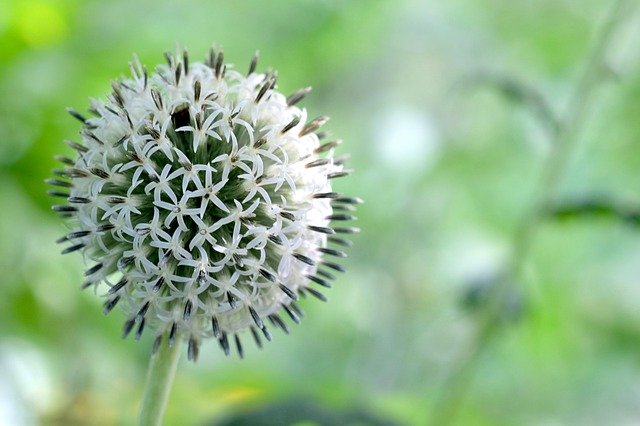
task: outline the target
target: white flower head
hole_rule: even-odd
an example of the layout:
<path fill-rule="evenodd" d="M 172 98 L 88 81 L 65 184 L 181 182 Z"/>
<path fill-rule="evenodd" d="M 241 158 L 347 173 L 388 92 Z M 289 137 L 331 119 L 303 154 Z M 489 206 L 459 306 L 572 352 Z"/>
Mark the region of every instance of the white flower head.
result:
<path fill-rule="evenodd" d="M 360 200 L 333 192 L 330 179 L 347 175 L 341 159 L 333 158 L 333 149 L 339 141 L 320 142 L 327 135 L 317 131 L 327 120 L 326 116 L 308 120 L 306 111 L 296 106 L 311 89 L 305 88 L 286 98 L 276 90 L 276 73 L 256 73 L 257 54 L 245 76 L 224 63 L 222 50 L 212 49 L 204 63 L 190 63 L 186 52 L 165 55 L 168 64 L 158 66 L 155 73 L 149 74 L 136 58 L 131 65 L 132 77 L 117 80 L 106 102 L 92 100 L 89 119 L 74 111 L 69 112 L 83 123 L 80 142 L 67 142 L 77 153 L 77 158 L 58 157 L 64 166 L 49 183 L 60 188 L 49 193 L 66 199 L 67 204 L 54 206 L 53 210 L 72 218 L 73 230 L 58 241 L 69 245 L 62 253 L 81 250 L 89 263 L 84 288 L 106 283 L 105 314 L 120 304 L 127 314 L 123 335 L 133 332 L 137 341 L 145 329 L 155 332 L 154 350 L 164 338 L 172 345 L 178 337 L 188 341 L 188 358 L 196 360 L 201 340 L 214 336 L 228 355 L 231 340 L 242 357 L 241 334 L 248 329 L 259 346 L 263 336 L 270 341 L 269 325 L 288 330 L 281 314 L 297 322 L 303 314 L 297 303 L 298 295 L 310 295 L 326 300 L 317 288 L 330 286 L 334 271 L 344 270 L 329 257 L 345 257 L 345 253 L 331 246 L 348 246 L 350 242 L 334 234 L 357 233 L 357 228 L 332 226 L 332 222 L 354 220 L 351 212 Z"/>

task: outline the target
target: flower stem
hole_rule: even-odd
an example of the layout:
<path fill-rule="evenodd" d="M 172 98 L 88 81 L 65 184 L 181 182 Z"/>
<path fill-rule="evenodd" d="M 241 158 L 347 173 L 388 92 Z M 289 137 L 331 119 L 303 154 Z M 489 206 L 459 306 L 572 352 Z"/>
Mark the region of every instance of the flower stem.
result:
<path fill-rule="evenodd" d="M 138 426 L 157 426 L 162 424 L 162 420 L 174 378 L 180 354 L 180 342 L 178 338 L 171 347 L 167 343 L 167 339 L 163 339 L 156 353 L 151 356 L 138 422 Z"/>
<path fill-rule="evenodd" d="M 628 0 L 618 0 L 614 5 L 609 16 L 597 38 L 586 63 L 584 72 L 577 84 L 572 98 L 553 138 L 551 151 L 539 181 L 538 191 L 527 214 L 522 219 L 513 236 L 512 253 L 511 260 L 502 278 L 496 282 L 489 299 L 480 314 L 479 324 L 475 336 L 445 385 L 442 395 L 433 408 L 431 419 L 433 425 L 443 426 L 453 423 L 470 385 L 477 360 L 499 327 L 503 307 L 511 286 L 515 283 L 532 246 L 535 235 L 546 211 L 554 202 L 570 158 L 579 139 L 578 136 L 584 125 L 595 91 L 603 80 L 603 76 L 606 70 L 606 54 L 612 40 L 612 36 L 617 25 L 629 13 L 626 7 Z"/>

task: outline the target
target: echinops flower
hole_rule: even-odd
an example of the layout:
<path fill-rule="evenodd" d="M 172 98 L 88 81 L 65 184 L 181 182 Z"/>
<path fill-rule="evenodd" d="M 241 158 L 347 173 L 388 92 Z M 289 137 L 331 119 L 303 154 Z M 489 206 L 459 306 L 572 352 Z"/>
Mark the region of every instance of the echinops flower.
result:
<path fill-rule="evenodd" d="M 178 339 L 188 340 L 188 358 L 196 360 L 202 339 L 215 337 L 227 355 L 232 340 L 242 357 L 241 332 L 249 330 L 260 347 L 262 336 L 271 341 L 267 322 L 288 332 L 282 313 L 297 323 L 303 314 L 296 301 L 307 294 L 326 300 L 318 288 L 330 286 L 334 271 L 344 271 L 333 259 L 347 256 L 336 246 L 349 246 L 351 242 L 337 235 L 358 232 L 357 228 L 331 225 L 335 221 L 351 221 L 357 198 L 345 197 L 332 190 L 331 179 L 350 173 L 333 153 L 339 141 L 321 142 L 328 134 L 318 131 L 328 117 L 308 118 L 306 110 L 296 106 L 311 89 L 306 87 L 286 97 L 276 90 L 276 72 L 256 73 L 257 55 L 253 58 L 246 76 L 224 63 L 223 52 L 213 47 L 204 63 L 191 63 L 186 52 L 166 55 L 167 65 L 159 65 L 151 75 L 136 58 L 130 66 L 133 77 L 112 82 L 113 91 L 105 102 L 91 99 L 90 119 L 71 109 L 69 113 L 82 122 L 81 142 L 66 141 L 77 153 L 77 158 L 57 157 L 64 165 L 48 183 L 61 188 L 49 193 L 64 198 L 67 203 L 52 209 L 71 218 L 72 230 L 58 242 L 68 244 L 63 253 L 81 250 L 89 265 L 84 285 L 106 293 L 105 314 L 119 304 L 127 314 L 123 335 L 133 332 L 137 341 L 145 329 L 155 332 L 154 351 L 165 338 L 170 346 Z"/>

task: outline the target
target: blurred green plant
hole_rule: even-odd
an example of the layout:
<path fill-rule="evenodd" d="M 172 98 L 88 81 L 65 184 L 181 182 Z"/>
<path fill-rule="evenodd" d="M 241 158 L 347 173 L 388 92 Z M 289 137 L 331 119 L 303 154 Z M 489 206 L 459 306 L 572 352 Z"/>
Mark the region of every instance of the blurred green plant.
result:
<path fill-rule="evenodd" d="M 560 118 L 555 117 L 543 96 L 534 90 L 511 79 L 481 78 L 482 82 L 493 84 L 505 95 L 529 107 L 551 131 L 551 148 L 538 183 L 538 191 L 525 215 L 514 233 L 510 257 L 505 270 L 489 288 L 484 298 L 484 305 L 479 313 L 477 330 L 465 351 L 465 355 L 451 375 L 433 412 L 431 421 L 434 426 L 453 424 L 470 382 L 474 367 L 481 353 L 490 342 L 501 324 L 507 302 L 513 293 L 511 289 L 522 272 L 523 264 L 528 256 L 541 223 L 550 216 L 546 214 L 558 203 L 559 190 L 570 157 L 574 152 L 594 97 L 601 85 L 611 77 L 606 57 L 615 40 L 616 29 L 630 12 L 633 3 L 627 0 L 615 1 L 609 16 L 603 25 L 586 62 L 583 75 L 576 85 L 565 114 Z M 589 212 L 594 206 L 582 205 L 582 211 Z"/>

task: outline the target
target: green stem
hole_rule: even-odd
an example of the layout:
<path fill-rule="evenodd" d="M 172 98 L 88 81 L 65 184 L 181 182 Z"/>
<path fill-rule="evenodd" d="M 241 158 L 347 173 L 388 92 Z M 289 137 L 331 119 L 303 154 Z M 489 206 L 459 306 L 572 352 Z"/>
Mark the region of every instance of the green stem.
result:
<path fill-rule="evenodd" d="M 453 423 L 470 385 L 477 359 L 499 327 L 502 309 L 509 294 L 510 287 L 516 282 L 531 248 L 536 232 L 545 212 L 555 199 L 561 183 L 563 173 L 579 138 L 577 137 L 587 118 L 587 112 L 596 89 L 602 80 L 603 73 L 606 69 L 605 56 L 615 28 L 625 15 L 625 4 L 628 0 L 619 0 L 614 6 L 595 44 L 586 64 L 584 73 L 576 85 L 574 94 L 567 108 L 567 113 L 560 122 L 558 131 L 555 135 L 549 157 L 541 176 L 537 192 L 530 209 L 517 228 L 513 239 L 511 260 L 502 279 L 497 282 L 480 316 L 478 328 L 473 340 L 444 387 L 444 391 L 434 407 L 431 420 L 433 425 L 441 426 Z"/>
<path fill-rule="evenodd" d="M 138 422 L 139 426 L 156 426 L 161 425 L 164 413 L 177 367 L 180 354 L 180 342 L 178 338 L 171 347 L 167 344 L 166 339 L 163 339 L 156 353 L 151 356 Z"/>

